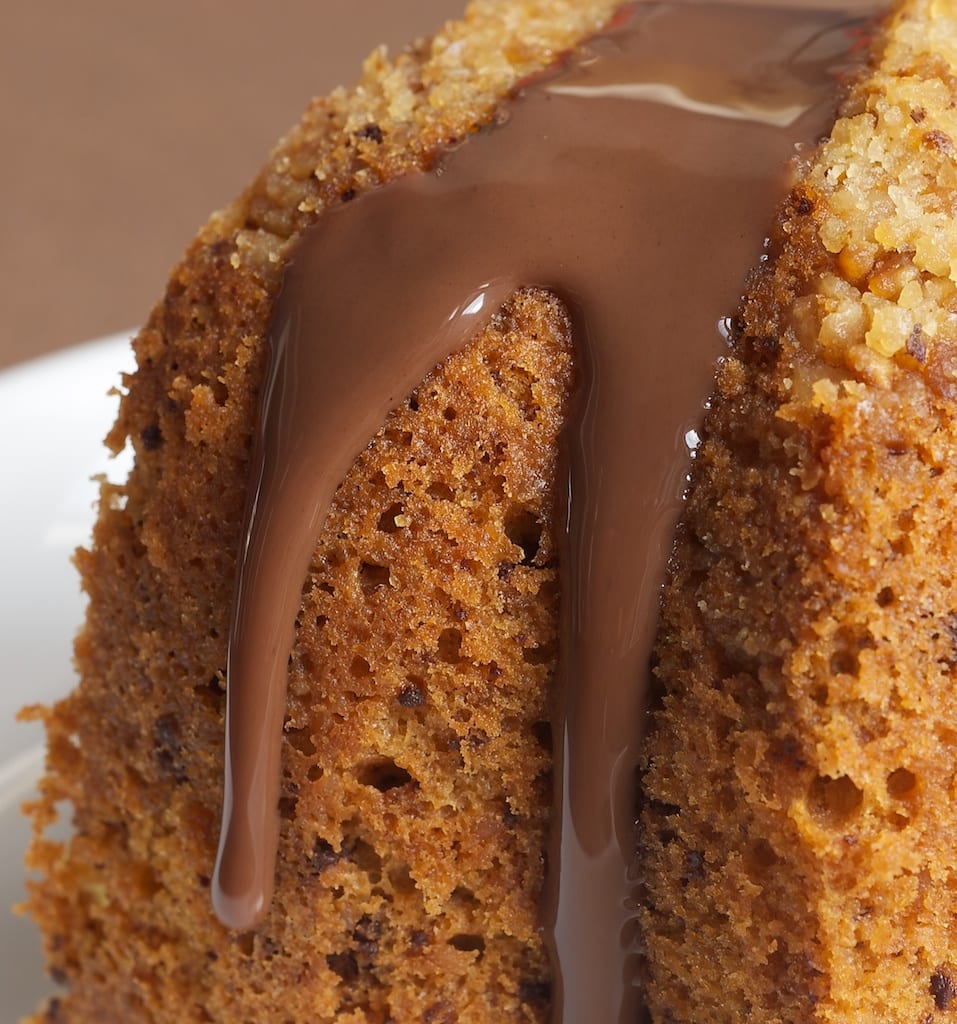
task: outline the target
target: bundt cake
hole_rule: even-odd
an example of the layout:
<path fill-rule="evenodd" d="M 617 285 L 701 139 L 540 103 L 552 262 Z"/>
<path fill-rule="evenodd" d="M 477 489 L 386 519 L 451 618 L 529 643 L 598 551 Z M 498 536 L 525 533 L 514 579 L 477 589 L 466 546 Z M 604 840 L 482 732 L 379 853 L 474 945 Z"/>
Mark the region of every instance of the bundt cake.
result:
<path fill-rule="evenodd" d="M 956 4 L 906 0 L 882 29 L 850 18 L 846 10 L 605 0 L 479 0 L 462 19 L 392 61 L 376 52 L 358 85 L 314 103 L 250 188 L 201 230 L 136 341 L 113 448 L 132 444 L 136 465 L 124 486 L 105 486 L 92 546 L 77 556 L 90 607 L 77 645 L 78 689 L 55 708 L 33 712 L 46 720 L 49 770 L 32 809 L 38 832 L 27 861 L 43 876 L 31 884 L 28 909 L 44 932 L 52 977 L 65 985 L 33 1023 L 239 1021 L 336 1023 L 638 1020 L 637 991 L 657 1022 L 892 1020 L 925 1024 L 957 997 L 950 964 L 947 678 L 957 662 L 948 608 Z M 665 591 L 655 652 L 653 725 L 634 784 L 659 583 L 694 447 L 691 483 Z M 834 124 L 836 70 L 850 84 L 840 118 L 821 147 L 803 151 L 762 259 L 765 228 L 783 191 L 771 170 Z M 749 261 L 758 265 L 739 313 L 723 322 L 729 348 L 701 427 L 721 335 L 715 321 L 733 312 Z M 74 833 L 65 844 L 44 838 L 67 800 Z M 569 134 L 521 128 L 565 111 Z M 468 289 L 456 275 L 464 250 L 480 273 Z M 439 228 L 419 225 L 427 201 L 445 216 Z"/>

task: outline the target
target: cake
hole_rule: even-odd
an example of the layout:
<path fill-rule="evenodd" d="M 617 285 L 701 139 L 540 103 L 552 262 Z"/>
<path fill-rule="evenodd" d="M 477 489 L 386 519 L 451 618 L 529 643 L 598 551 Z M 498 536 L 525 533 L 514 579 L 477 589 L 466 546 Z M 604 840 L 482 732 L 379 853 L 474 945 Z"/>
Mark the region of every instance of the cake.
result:
<path fill-rule="evenodd" d="M 134 345 L 140 370 L 130 379 L 110 445 L 133 445 L 137 464 L 124 488 L 106 487 L 91 549 L 77 555 L 90 612 L 75 652 L 82 683 L 47 719 L 50 766 L 34 816 L 41 830 L 63 799 L 72 802 L 74 835 L 66 847 L 38 837 L 28 859 L 45 877 L 30 887 L 29 910 L 44 932 L 51 976 L 67 988 L 34 1018 L 47 1024 L 230 1021 L 459 1021 L 543 1019 L 549 997 L 548 962 L 536 926 L 549 791 L 545 683 L 557 633 L 554 549 L 549 528 L 556 435 L 571 377 L 569 324 L 565 310 L 539 293 L 519 294 L 475 346 L 445 363 L 396 413 L 343 485 L 318 551 L 290 683 L 282 804 L 284 822 L 309 818 L 318 826 L 283 846 L 289 881 L 279 884 L 269 925 L 252 932 L 229 933 L 211 913 L 210 886 L 219 827 L 227 634 L 266 324 L 291 241 L 324 211 L 383 181 L 426 167 L 438 148 L 488 120 L 514 84 L 605 24 L 614 2 L 474 4 L 468 19 L 390 61 L 379 51 L 369 58 L 359 85 L 313 104 L 248 191 L 209 223 L 192 244 Z M 369 625 L 406 620 L 411 611 L 418 626 L 407 650 L 379 650 Z M 463 805 L 457 814 L 429 811 L 412 779 L 432 779 Z M 501 495 L 495 448 L 519 434 L 524 442 L 507 464 L 510 495 Z M 317 695 L 310 678 L 319 666 L 346 681 L 346 689 Z M 402 558 L 412 576 L 402 592 L 388 584 Z M 352 595 L 352 612 L 335 615 L 335 591 Z M 347 717 L 350 731 L 325 738 L 325 725 Z M 480 436 L 470 407 L 491 410 Z M 520 681 L 506 690 L 493 684 L 496 670 Z M 395 837 L 390 851 L 375 848 L 385 834 Z M 402 767 L 388 754 L 401 738 Z M 532 402 L 548 412 L 528 420 Z"/>
<path fill-rule="evenodd" d="M 889 25 L 875 70 L 848 95 L 837 126 L 815 156 L 777 223 L 766 263 L 754 274 L 706 420 L 665 598 L 656 656 L 660 688 L 644 773 L 641 850 L 651 1003 L 654 1019 L 708 1022 L 742 1019 L 784 1022 L 944 1022 L 955 1007 L 955 780 L 954 480 L 957 331 L 955 184 L 957 5 L 930 1 L 906 5 Z"/>
<path fill-rule="evenodd" d="M 43 877 L 31 883 L 28 909 L 43 929 L 52 977 L 66 985 L 33 1022 L 188 1021 L 472 1022 L 549 1020 L 558 1000 L 541 909 L 556 757 L 554 681 L 559 670 L 562 441 L 584 370 L 572 339 L 575 306 L 531 280 L 394 407 L 337 487 L 300 595 L 283 718 L 275 893 L 242 928 L 223 926 L 210 906 L 222 800 L 226 665 L 234 582 L 248 540 L 247 480 L 255 464 L 257 408 L 267 386 L 270 317 L 305 233 L 434 166 L 476 148 L 479 127 L 509 117 L 512 92 L 608 24 L 619 5 L 605 0 L 488 0 L 393 62 L 375 53 L 359 86 L 314 103 L 247 192 L 200 231 L 134 345 L 137 356 L 110 445 L 133 445 L 137 462 L 126 485 L 105 487 L 92 547 L 77 556 L 90 608 L 77 648 L 79 688 L 43 717 L 50 747 L 29 862 Z M 947 800 L 950 757 L 945 707 L 954 636 L 947 629 L 951 254 L 953 12 L 942 0 L 909 0 L 877 39 L 873 69 L 851 89 L 830 140 L 807 155 L 737 318 L 702 433 L 665 595 L 655 659 L 659 692 L 644 761 L 638 865 L 642 953 L 647 1001 L 657 1021 L 931 1020 L 957 995 L 948 944 Z M 43 837 L 62 800 L 72 804 L 74 834 L 62 844 Z"/>

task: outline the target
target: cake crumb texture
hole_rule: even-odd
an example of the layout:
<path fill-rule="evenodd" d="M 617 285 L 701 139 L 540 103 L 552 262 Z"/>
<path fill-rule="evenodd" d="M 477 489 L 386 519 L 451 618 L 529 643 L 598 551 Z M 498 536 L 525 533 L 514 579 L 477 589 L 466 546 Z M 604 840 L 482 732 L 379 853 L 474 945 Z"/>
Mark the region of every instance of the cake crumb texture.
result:
<path fill-rule="evenodd" d="M 556 654 L 558 589 L 553 531 L 557 444 L 574 378 L 568 315 L 556 300 L 540 291 L 517 292 L 480 337 L 433 372 L 391 415 L 343 481 L 317 546 L 296 624 L 283 752 L 282 825 L 275 901 L 262 924 L 245 935 L 227 932 L 212 914 L 209 896 L 220 814 L 226 645 L 250 445 L 265 366 L 265 328 L 291 246 L 325 212 L 392 178 L 429 167 L 439 152 L 492 119 L 516 83 L 603 25 L 616 5 L 606 0 L 483 0 L 433 38 L 392 59 L 376 51 L 357 85 L 314 102 L 246 193 L 210 220 L 187 251 L 134 345 L 139 367 L 128 379 L 110 446 L 133 445 L 136 465 L 124 486 L 104 486 L 93 543 L 77 557 L 90 609 L 75 651 L 81 680 L 73 694 L 51 710 L 33 710 L 48 726 L 49 754 L 28 862 L 42 877 L 30 883 L 27 908 L 44 933 L 50 972 L 64 989 L 31 1019 L 32 1024 L 178 1024 L 215 1021 L 236 1024 L 545 1021 L 551 980 L 538 928 L 551 767 L 548 701 Z M 73 833 L 63 844 L 44 837 L 65 800 L 72 808 Z"/>
<path fill-rule="evenodd" d="M 933 1024 L 957 1010 L 957 747 L 957 539 L 954 522 L 957 462 L 957 5 L 943 0 L 914 0 L 901 6 L 883 30 L 874 67 L 851 91 L 833 133 L 813 156 L 777 223 L 767 261 L 754 276 L 709 411 L 665 596 L 656 670 L 661 692 L 647 749 L 641 813 L 649 996 L 656 1021 L 877 1024 Z"/>

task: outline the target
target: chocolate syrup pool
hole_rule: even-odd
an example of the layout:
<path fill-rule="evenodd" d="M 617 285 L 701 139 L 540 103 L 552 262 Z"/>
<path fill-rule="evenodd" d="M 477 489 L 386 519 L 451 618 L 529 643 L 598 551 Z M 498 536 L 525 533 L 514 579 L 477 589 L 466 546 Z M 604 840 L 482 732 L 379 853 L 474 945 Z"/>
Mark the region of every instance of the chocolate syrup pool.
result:
<path fill-rule="evenodd" d="M 814 142 L 834 120 L 837 77 L 860 27 L 849 21 L 849 5 L 823 10 L 671 2 L 627 7 L 615 28 L 572 54 L 559 70 L 527 86 L 504 107 L 502 120 L 441 157 L 433 171 L 397 181 L 327 215 L 299 241 L 274 312 L 271 359 L 256 445 L 229 654 L 225 805 L 212 900 L 226 926 L 249 929 L 265 914 L 271 897 L 278 833 L 280 758 L 288 660 L 303 581 L 335 488 L 387 415 L 441 361 L 472 339 L 519 286 L 541 286 L 559 295 L 571 313 L 580 379 L 575 413 L 564 434 L 560 553 L 561 635 L 554 722 L 556 788 L 544 910 L 545 937 L 552 957 L 554 1022 L 610 1024 L 639 1019 L 634 882 L 635 776 L 659 594 L 690 463 L 685 438 L 700 420 L 723 343 L 717 324 L 738 306 L 747 269 L 761 258 L 763 240 L 798 145 Z"/>

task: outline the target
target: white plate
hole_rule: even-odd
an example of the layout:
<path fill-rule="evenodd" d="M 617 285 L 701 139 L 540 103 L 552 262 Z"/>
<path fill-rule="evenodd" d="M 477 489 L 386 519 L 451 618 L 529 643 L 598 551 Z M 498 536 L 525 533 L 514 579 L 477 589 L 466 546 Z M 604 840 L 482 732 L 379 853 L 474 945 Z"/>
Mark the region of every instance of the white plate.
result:
<path fill-rule="evenodd" d="M 15 722 L 15 714 L 23 704 L 51 702 L 67 692 L 74 682 L 71 661 L 72 638 L 83 616 L 83 603 L 71 557 L 74 548 L 88 541 L 98 489 L 90 478 L 102 473 L 117 481 L 126 475 L 126 454 L 112 460 L 101 443 L 115 416 L 116 402 L 108 393 L 120 383 L 120 372 L 132 366 L 129 331 L 21 365 L 0 374 L 0 732 L 0 1024 L 15 1024 L 21 1015 L 31 1012 L 52 987 L 44 977 L 39 938 L 31 923 L 13 916 L 9 908 L 23 897 L 22 855 L 30 833 L 19 812 L 19 804 L 30 796 L 43 762 L 40 727 Z"/>

